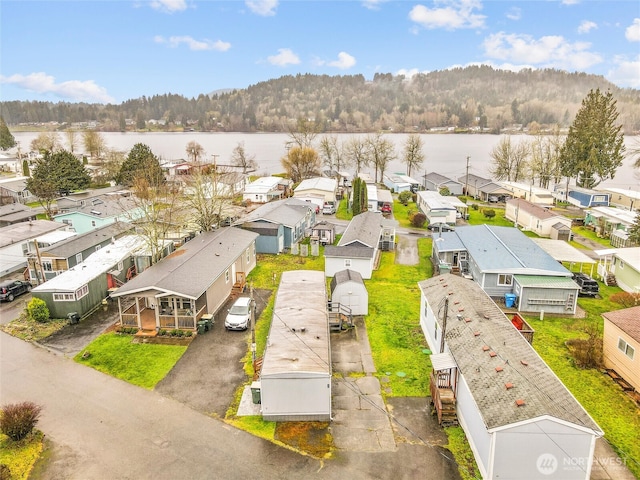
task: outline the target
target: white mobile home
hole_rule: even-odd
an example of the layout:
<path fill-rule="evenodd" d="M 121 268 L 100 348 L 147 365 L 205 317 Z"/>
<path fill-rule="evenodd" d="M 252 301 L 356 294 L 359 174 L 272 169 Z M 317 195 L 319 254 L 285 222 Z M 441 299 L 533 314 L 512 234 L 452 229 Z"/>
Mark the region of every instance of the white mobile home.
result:
<path fill-rule="evenodd" d="M 320 271 L 303 270 L 283 272 L 276 296 L 272 321 L 260 376 L 261 408 L 263 419 L 270 421 L 329 421 L 331 417 L 331 369 L 330 346 L 326 286 L 324 274 Z"/>
<path fill-rule="evenodd" d="M 420 324 L 431 350 L 437 352 L 431 357 L 434 368 L 432 375 L 432 392 L 439 398 L 451 398 L 453 402 L 456 419 L 464 430 L 483 479 L 508 479 L 513 480 L 541 478 L 569 480 L 590 478 L 596 439 L 604 434 L 600 428 L 487 294 L 475 282 L 450 274 L 445 274 L 420 282 L 421 295 Z"/>

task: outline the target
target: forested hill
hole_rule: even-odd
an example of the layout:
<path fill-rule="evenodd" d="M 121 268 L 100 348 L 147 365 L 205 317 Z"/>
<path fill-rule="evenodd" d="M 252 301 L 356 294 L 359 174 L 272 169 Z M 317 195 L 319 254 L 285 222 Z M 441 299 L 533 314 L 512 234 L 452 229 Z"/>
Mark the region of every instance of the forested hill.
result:
<path fill-rule="evenodd" d="M 297 118 L 305 118 L 316 122 L 321 132 L 367 132 L 376 131 L 415 132 L 451 130 L 498 132 L 506 128 L 546 129 L 555 125 L 568 126 L 589 91 L 596 88 L 613 93 L 625 132 L 632 133 L 640 131 L 640 89 L 619 89 L 602 77 L 583 73 L 569 73 L 557 70 L 524 70 L 516 73 L 483 66 L 475 66 L 432 72 L 407 78 L 390 74 L 376 74 L 371 82 L 360 75 L 347 76 L 305 75 L 287 76 L 258 83 L 245 89 L 229 90 L 187 98 L 177 94 L 166 94 L 129 100 L 119 105 L 76 103 L 24 102 L 0 102 L 1 113 L 8 124 L 57 122 L 67 128 L 71 125 L 95 124 L 99 130 L 114 131 L 156 129 L 176 130 L 187 128 L 202 131 L 278 132 L 286 130 Z"/>

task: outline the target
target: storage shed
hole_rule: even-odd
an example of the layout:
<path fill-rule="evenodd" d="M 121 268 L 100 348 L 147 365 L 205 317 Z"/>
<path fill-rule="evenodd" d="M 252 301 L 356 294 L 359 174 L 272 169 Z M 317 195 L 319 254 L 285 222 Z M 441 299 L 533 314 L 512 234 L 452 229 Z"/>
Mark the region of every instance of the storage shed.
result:
<path fill-rule="evenodd" d="M 337 303 L 350 309 L 352 315 L 368 315 L 368 293 L 362 277 L 357 271 L 346 269 L 337 272 L 330 283 L 331 301 L 334 306 Z"/>
<path fill-rule="evenodd" d="M 332 378 L 326 284 L 324 273 L 320 271 L 301 270 L 283 272 L 276 296 L 272 320 L 260 376 L 261 402 L 262 416 L 266 421 L 329 421 L 331 417 L 331 382 Z"/>

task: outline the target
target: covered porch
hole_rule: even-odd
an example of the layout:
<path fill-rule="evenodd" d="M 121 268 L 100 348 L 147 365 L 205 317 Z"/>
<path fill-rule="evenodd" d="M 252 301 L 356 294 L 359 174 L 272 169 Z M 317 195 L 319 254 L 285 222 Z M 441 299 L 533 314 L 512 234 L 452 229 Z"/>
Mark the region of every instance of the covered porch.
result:
<path fill-rule="evenodd" d="M 207 313 L 206 301 L 204 296 L 197 300 L 178 296 L 167 295 L 163 292 L 147 293 L 137 295 L 118 297 L 119 313 L 121 326 L 136 327 L 141 330 L 180 329 L 196 330 L 198 320 Z"/>

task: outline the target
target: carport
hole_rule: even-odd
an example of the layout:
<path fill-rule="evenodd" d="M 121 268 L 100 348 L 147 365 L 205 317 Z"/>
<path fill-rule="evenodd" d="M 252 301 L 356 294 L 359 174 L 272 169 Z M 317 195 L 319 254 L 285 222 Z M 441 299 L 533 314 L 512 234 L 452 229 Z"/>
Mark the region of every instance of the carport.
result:
<path fill-rule="evenodd" d="M 562 240 L 547 239 L 539 238 L 531 238 L 537 245 L 556 260 L 560 262 L 566 262 L 570 263 L 569 271 L 573 271 L 573 267 L 576 263 L 580 265 L 580 272 L 583 272 L 583 265 L 586 264 L 590 265 L 590 271 L 589 275 L 593 278 L 593 272 L 594 266 L 597 262 L 568 243 Z"/>

